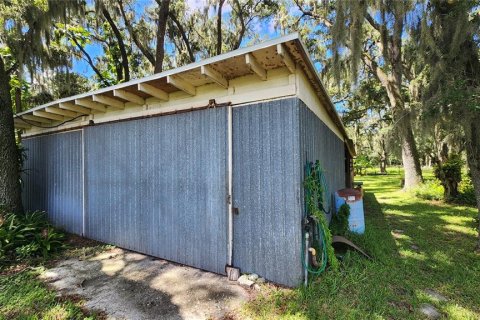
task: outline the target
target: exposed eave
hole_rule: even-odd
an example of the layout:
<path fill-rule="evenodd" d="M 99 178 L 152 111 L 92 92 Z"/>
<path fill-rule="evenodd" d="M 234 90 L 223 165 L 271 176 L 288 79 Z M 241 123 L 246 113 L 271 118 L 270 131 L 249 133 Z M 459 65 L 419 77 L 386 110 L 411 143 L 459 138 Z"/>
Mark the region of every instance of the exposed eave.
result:
<path fill-rule="evenodd" d="M 89 92 L 57 100 L 28 110 L 15 115 L 15 128 L 20 129 L 27 129 L 31 126 L 40 123 L 54 125 L 63 121 L 76 120 L 75 114 L 79 116 L 123 110 L 132 105 L 139 106 L 145 104 L 151 98 L 167 101 L 172 93 L 182 92 L 187 96 L 195 96 L 197 87 L 208 84 L 216 84 L 221 87 L 228 89 L 230 80 L 254 73 L 260 80 L 267 80 L 268 71 L 281 67 L 285 67 L 293 73 L 298 65 L 302 68 L 306 75 L 316 94 L 326 109 L 331 119 L 341 132 L 350 152 L 354 157 L 355 151 L 340 118 L 324 87 L 304 45 L 301 41 L 297 32 L 252 46 L 243 48 L 149 76 Z"/>

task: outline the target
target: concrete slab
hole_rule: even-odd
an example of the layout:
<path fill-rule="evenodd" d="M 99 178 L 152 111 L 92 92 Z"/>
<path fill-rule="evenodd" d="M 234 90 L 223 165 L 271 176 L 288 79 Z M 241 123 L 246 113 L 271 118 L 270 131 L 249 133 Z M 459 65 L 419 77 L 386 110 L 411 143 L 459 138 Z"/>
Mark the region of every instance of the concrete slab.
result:
<path fill-rule="evenodd" d="M 87 308 L 105 312 L 109 319 L 214 319 L 221 318 L 239 307 L 248 299 L 249 293 L 235 282 L 230 282 L 226 277 L 192 268 L 175 264 L 170 262 L 122 249 L 116 248 L 99 254 L 84 260 L 72 259 L 61 261 L 53 268 L 46 270 L 40 277 L 64 295 L 79 295 L 85 298 Z"/>

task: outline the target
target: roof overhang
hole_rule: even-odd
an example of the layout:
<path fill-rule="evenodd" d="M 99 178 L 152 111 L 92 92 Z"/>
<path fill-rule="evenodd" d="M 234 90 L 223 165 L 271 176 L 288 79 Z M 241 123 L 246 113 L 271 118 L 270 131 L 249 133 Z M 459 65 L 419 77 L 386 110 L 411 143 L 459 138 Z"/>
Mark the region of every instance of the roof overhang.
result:
<path fill-rule="evenodd" d="M 286 67 L 293 72 L 296 66 L 300 66 L 305 73 L 316 94 L 322 103 L 329 115 L 344 137 L 350 153 L 354 156 L 355 151 L 341 120 L 324 87 L 304 45 L 296 32 L 288 35 L 248 47 L 243 48 L 149 76 L 89 92 L 57 100 L 14 115 L 16 129 L 27 129 L 32 126 L 47 126 L 73 120 L 91 114 L 106 113 L 123 109 L 127 106 L 145 104 L 146 99 L 152 98 L 167 101 L 172 93 L 183 91 L 186 95 L 195 96 L 197 87 L 212 83 L 228 88 L 230 80 L 253 73 L 265 81 L 267 71 L 281 67 Z"/>

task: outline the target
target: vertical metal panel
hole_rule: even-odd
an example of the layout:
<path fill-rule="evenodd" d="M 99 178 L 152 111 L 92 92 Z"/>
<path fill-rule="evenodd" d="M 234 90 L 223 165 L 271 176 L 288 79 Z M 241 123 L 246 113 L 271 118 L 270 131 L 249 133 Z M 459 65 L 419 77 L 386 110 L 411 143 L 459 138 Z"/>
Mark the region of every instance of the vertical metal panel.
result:
<path fill-rule="evenodd" d="M 69 232 L 77 234 L 82 234 L 82 176 L 81 131 L 62 133 L 25 139 L 21 142 L 27 148 L 27 159 L 24 166 L 25 170 L 23 177 L 23 200 L 26 210 L 45 210 L 53 224 Z"/>
<path fill-rule="evenodd" d="M 344 142 L 334 134 L 301 100 L 298 100 L 300 108 L 301 152 L 301 157 L 302 169 L 308 160 L 313 162 L 319 160 L 326 177 L 330 194 L 333 197 L 334 192 L 345 187 L 345 157 Z M 304 179 L 302 171 L 301 179 Z"/>
<path fill-rule="evenodd" d="M 301 226 L 302 206 L 300 196 L 301 183 L 300 148 L 298 104 L 297 98 L 272 101 L 233 109 L 233 189 L 234 207 L 239 208 L 239 215 L 234 216 L 234 251 L 233 258 L 235 266 L 241 268 L 242 272 L 255 272 L 269 280 L 290 286 L 295 286 L 301 283 L 303 276 L 301 261 Z"/>
<path fill-rule="evenodd" d="M 184 264 L 223 274 L 227 256 L 227 117 L 226 108 L 216 108 L 173 115 L 94 126 L 85 128 L 86 235 L 95 239 Z"/>

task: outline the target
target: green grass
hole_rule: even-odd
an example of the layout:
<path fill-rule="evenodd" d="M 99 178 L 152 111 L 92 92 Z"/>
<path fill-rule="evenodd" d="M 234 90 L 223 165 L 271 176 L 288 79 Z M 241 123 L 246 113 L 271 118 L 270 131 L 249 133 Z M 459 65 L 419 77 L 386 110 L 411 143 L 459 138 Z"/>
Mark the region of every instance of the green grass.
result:
<path fill-rule="evenodd" d="M 363 247 L 374 257 L 374 261 L 369 261 L 352 252 L 346 255 L 340 271 L 334 272 L 330 270 L 316 279 L 308 288 L 286 289 L 269 286 L 254 299 L 245 306 L 242 316 L 263 319 L 281 318 L 290 319 L 416 319 L 423 318 L 418 310 L 421 303 L 430 303 L 439 309 L 445 317 L 453 319 L 480 319 L 480 256 L 474 252 L 476 233 L 473 222 L 477 211 L 473 208 L 415 199 L 411 194 L 400 190 L 401 172 L 390 171 L 395 174 L 359 177 L 364 183 L 365 192 L 366 235 L 352 237 L 353 241 Z M 445 302 L 436 301 L 424 292 L 428 289 L 435 290 L 449 299 Z M 419 247 L 418 253 L 412 248 L 412 244 Z M 392 233 L 393 230 L 403 230 L 403 233 Z"/>
<path fill-rule="evenodd" d="M 16 266 L 14 265 L 0 269 L 0 320 L 21 319 L 53 319 L 57 320 L 66 319 L 95 319 L 104 317 L 96 312 L 92 312 L 83 307 L 84 302 L 81 297 L 68 295 L 58 295 L 56 291 L 50 288 L 43 282 L 38 277 L 43 271 L 45 267 L 52 264 L 57 260 L 61 259 L 76 258 L 90 256 L 109 248 L 110 246 L 83 239 L 75 236 L 71 236 L 67 238 L 68 249 L 50 257 L 50 260 L 36 259 L 24 262 L 20 265 Z"/>
<path fill-rule="evenodd" d="M 91 317 L 87 317 L 81 306 L 82 300 L 75 301 L 74 299 L 64 299 L 57 297 L 55 292 L 47 288 L 37 277 L 40 273 L 42 269 L 30 269 L 30 270 L 8 275 L 4 275 L 0 276 L 0 319 L 94 319 Z"/>

